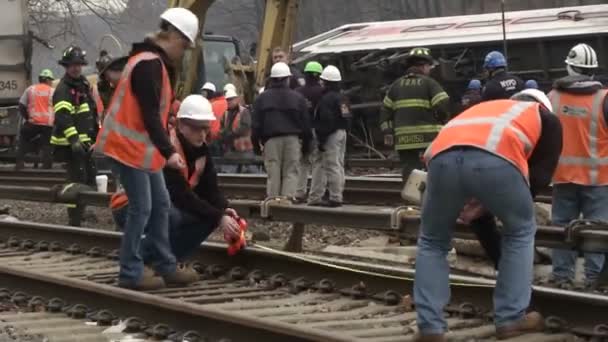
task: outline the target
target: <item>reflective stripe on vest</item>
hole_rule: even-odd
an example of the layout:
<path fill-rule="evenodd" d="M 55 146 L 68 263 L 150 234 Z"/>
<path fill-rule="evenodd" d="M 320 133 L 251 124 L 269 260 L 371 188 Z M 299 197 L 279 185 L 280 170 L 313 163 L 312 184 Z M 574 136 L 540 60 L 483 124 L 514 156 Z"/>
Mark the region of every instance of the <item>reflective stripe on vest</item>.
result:
<path fill-rule="evenodd" d="M 199 183 L 200 177 L 203 174 L 206 163 L 206 157 L 201 157 L 196 160 L 194 169 L 193 173 L 189 176 L 189 167 L 187 166 L 181 170 L 182 175 L 191 188 L 194 188 Z M 183 147 L 177 135 L 176 129 L 171 129 L 169 134 L 171 142 L 177 153 L 181 156 L 183 160 L 187 163 L 187 159 L 185 155 Z"/>
<path fill-rule="evenodd" d="M 528 180 L 528 169 L 527 160 L 530 156 L 540 136 L 541 128 L 539 109 L 539 104 L 530 102 L 524 102 L 508 100 L 496 100 L 482 103 L 472 107 L 450 121 L 444 127 L 438 136 L 425 153 L 425 158 L 427 162 L 440 153 L 455 146 L 473 146 L 484 150 L 501 157 L 515 165 Z"/>
<path fill-rule="evenodd" d="M 135 112 L 139 108 L 133 99 L 127 100 L 127 95 L 132 96 L 130 88 L 132 71 L 138 63 L 145 60 L 161 60 L 162 68 L 162 75 L 163 85 L 161 89 L 161 93 L 159 110 L 162 123 L 166 127 L 172 93 L 166 69 L 159 56 L 150 52 L 142 52 L 130 58 L 124 69 L 107 110 L 102 127 L 99 133 L 96 145 L 96 150 L 131 167 L 147 170 L 158 171 L 164 166 L 165 160 L 150 139 L 143 125 L 142 112 Z M 138 108 L 123 108 L 126 102 Z M 127 126 L 127 124 L 141 127 L 141 131 Z M 133 119 L 141 121 L 132 122 Z"/>
<path fill-rule="evenodd" d="M 253 151 L 253 145 L 251 139 L 251 130 L 249 129 L 244 136 L 236 137 L 233 142 L 233 146 L 236 151 L 240 152 Z M 239 106 L 239 109 L 234 119 L 233 120 L 231 129 L 233 133 L 237 131 L 239 127 L 243 112 L 246 108 Z M 226 120 L 229 115 L 225 115 Z"/>
<path fill-rule="evenodd" d="M 549 95 L 555 112 L 562 124 L 563 132 L 563 147 L 558 166 L 553 178 L 553 183 L 573 183 L 583 185 L 608 185 L 608 128 L 604 118 L 604 104 L 608 95 L 608 90 L 603 89 L 587 96 L 564 93 L 554 90 Z"/>
<path fill-rule="evenodd" d="M 52 101 L 53 89 L 49 86 L 47 84 L 39 83 L 28 88 L 28 121 L 33 124 L 36 125 L 52 126 L 54 121 L 54 114 Z"/>

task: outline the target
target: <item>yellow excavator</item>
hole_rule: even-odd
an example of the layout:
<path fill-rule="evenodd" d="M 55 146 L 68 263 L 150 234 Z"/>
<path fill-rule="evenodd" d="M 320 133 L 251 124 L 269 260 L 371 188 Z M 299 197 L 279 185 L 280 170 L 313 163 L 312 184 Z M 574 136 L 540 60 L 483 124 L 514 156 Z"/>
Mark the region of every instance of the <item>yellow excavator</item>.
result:
<path fill-rule="evenodd" d="M 271 64 L 271 54 L 274 47 L 281 47 L 286 51 L 290 51 L 293 41 L 295 27 L 298 10 L 299 0 L 266 0 L 262 27 L 257 46 L 257 55 L 255 61 L 243 63 L 238 52 L 239 47 L 236 41 L 229 37 L 210 35 L 202 35 L 198 41 L 195 49 L 189 51 L 182 62 L 182 71 L 178 78 L 176 86 L 176 96 L 183 97 L 192 93 L 198 92 L 198 88 L 206 81 L 211 81 L 219 88 L 228 82 L 233 83 L 241 90 L 248 102 L 252 100 L 257 89 L 263 86 Z M 190 10 L 199 18 L 200 31 L 203 32 L 207 12 L 215 0 L 169 0 L 168 7 L 182 7 Z"/>

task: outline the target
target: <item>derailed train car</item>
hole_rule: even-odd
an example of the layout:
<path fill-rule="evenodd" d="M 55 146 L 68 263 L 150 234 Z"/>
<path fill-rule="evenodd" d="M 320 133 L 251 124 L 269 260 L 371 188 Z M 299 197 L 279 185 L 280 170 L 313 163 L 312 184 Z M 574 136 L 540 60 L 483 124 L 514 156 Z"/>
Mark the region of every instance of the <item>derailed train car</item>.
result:
<path fill-rule="evenodd" d="M 458 110 L 457 104 L 469 80 L 473 78 L 484 79 L 483 60 L 486 54 L 493 50 L 503 51 L 503 27 L 502 12 L 489 14 L 430 18 L 410 20 L 348 24 L 298 43 L 294 47 L 297 63 L 304 63 L 309 60 L 317 60 L 324 64 L 334 64 L 340 67 L 344 74 L 346 91 L 352 102 L 356 114 L 355 133 L 371 142 L 378 142 L 381 136 L 378 131 L 378 114 L 381 101 L 390 84 L 405 72 L 403 58 L 411 48 L 419 46 L 429 47 L 439 63 L 433 75 L 449 93 L 454 103 L 454 111 Z M 550 88 L 552 81 L 565 74 L 565 58 L 570 48 L 578 43 L 587 43 L 595 48 L 599 56 L 600 74 L 608 67 L 608 4 L 523 11 L 506 12 L 504 23 L 510 72 L 516 73 L 524 79 L 536 79 L 544 89 Z"/>

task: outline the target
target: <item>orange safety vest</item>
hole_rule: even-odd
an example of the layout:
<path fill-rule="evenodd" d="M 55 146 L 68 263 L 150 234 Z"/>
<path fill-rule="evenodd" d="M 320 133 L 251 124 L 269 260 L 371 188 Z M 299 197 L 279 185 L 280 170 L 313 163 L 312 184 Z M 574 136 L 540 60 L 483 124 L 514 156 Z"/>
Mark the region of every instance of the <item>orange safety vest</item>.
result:
<path fill-rule="evenodd" d="M 213 141 L 219 138 L 221 129 L 221 123 L 228 108 L 227 101 L 224 96 L 220 96 L 210 100 L 212 107 L 213 112 L 217 120 L 211 122 L 210 127 L 209 141 Z"/>
<path fill-rule="evenodd" d="M 151 52 L 141 52 L 129 58 L 109 105 L 104 121 L 97 138 L 96 147 L 97 151 L 126 165 L 139 169 L 151 171 L 160 171 L 164 166 L 166 161 L 150 139 L 143 122 L 143 114 L 131 87 L 131 74 L 135 66 L 141 61 L 160 60 L 162 67 L 162 83 L 159 114 L 164 127 L 166 127 L 169 115 L 170 107 L 173 97 L 173 93 L 166 68 L 159 55 Z"/>
<path fill-rule="evenodd" d="M 250 129 L 243 136 L 237 137 L 233 140 L 233 146 L 235 150 L 240 152 L 251 151 L 253 150 L 253 146 L 251 138 L 251 131 Z M 229 123 L 228 118 L 229 115 L 225 115 L 224 118 L 225 120 L 224 125 L 226 129 L 231 129 L 233 133 L 238 130 L 242 116 L 243 111 L 247 109 L 243 106 L 239 106 L 239 109 L 234 118 L 231 127 L 227 127 Z"/>
<path fill-rule="evenodd" d="M 32 125 L 53 126 L 54 120 L 54 113 L 52 100 L 54 89 L 50 86 L 44 83 L 41 83 L 30 86 L 27 90 L 28 106 L 28 120 Z"/>
<path fill-rule="evenodd" d="M 455 117 L 444 126 L 436 138 L 427 149 L 424 156 L 427 162 L 442 152 L 456 146 L 472 146 L 489 152 L 510 162 L 519 169 L 527 180 L 529 176 L 528 160 L 540 137 L 541 132 L 540 107 L 538 103 L 507 100 L 496 100 L 482 103 L 474 106 Z"/>
<path fill-rule="evenodd" d="M 91 87 L 91 95 L 96 104 L 98 121 L 99 119 L 99 123 L 100 127 L 103 121 L 105 112 L 104 114 L 105 109 L 100 95 L 98 90 L 97 85 Z"/>
<path fill-rule="evenodd" d="M 563 147 L 559 162 L 553 178 L 553 183 L 571 183 L 583 185 L 608 185 L 608 127 L 604 117 L 604 104 L 608 95 L 608 89 L 598 90 L 595 94 L 583 95 L 571 94 L 554 90 L 549 94 L 554 110 L 562 125 L 563 133 Z"/>
<path fill-rule="evenodd" d="M 206 163 L 206 157 L 201 157 L 195 161 L 195 166 L 192 174 L 189 174 L 189 167 L 186 167 L 181 170 L 183 176 L 193 189 L 199 182 L 200 177 L 204 171 Z M 187 160 L 181 143 L 178 137 L 175 129 L 170 129 L 170 140 L 177 153 L 181 156 L 184 161 L 187 162 Z"/>

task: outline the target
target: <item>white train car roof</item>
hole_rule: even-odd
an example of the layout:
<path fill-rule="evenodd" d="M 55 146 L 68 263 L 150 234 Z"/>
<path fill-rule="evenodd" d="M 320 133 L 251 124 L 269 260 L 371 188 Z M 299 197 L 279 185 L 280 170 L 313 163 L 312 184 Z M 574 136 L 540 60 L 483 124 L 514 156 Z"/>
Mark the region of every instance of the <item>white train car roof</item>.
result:
<path fill-rule="evenodd" d="M 502 13 L 490 13 L 488 14 L 431 18 L 393 21 L 360 23 L 345 25 L 295 44 L 294 51 L 301 54 L 319 54 L 390 49 L 399 49 L 420 46 L 430 47 L 434 46 L 460 44 L 470 44 L 503 40 Z M 505 12 L 507 40 L 513 40 L 608 33 L 608 5 L 592 5 L 534 10 Z"/>

